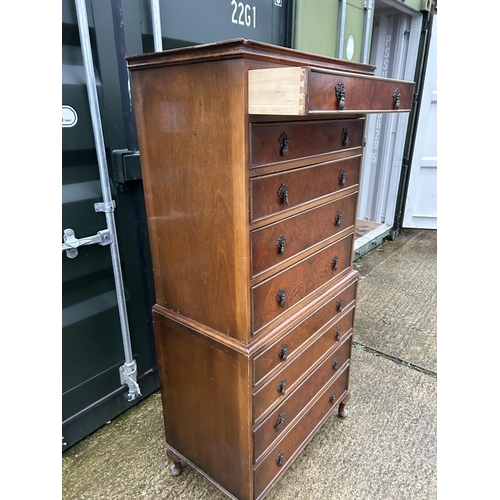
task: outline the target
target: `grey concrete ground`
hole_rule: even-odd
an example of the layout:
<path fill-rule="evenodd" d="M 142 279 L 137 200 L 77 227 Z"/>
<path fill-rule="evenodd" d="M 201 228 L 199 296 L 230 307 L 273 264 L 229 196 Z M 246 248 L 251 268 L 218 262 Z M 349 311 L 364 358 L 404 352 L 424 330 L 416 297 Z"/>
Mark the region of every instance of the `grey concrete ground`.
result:
<path fill-rule="evenodd" d="M 347 407 L 350 416 L 340 420 L 335 412 L 268 495 L 266 500 L 398 500 L 411 499 L 428 500 L 437 498 L 437 349 L 436 345 L 437 231 L 406 230 L 394 241 L 384 243 L 359 259 L 353 266 L 362 274 L 359 286 L 351 380 L 352 395 Z M 227 498 L 202 476 L 187 465 L 179 478 L 171 477 L 165 451 L 160 394 L 156 393 L 65 452 L 62 458 L 62 500 L 98 499 L 221 500 Z"/>

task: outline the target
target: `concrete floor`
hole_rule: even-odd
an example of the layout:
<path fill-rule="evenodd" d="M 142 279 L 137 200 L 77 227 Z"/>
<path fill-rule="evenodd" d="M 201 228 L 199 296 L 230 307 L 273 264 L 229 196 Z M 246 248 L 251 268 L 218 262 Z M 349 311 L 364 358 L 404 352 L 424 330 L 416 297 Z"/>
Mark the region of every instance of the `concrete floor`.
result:
<path fill-rule="evenodd" d="M 353 357 L 351 372 L 351 399 L 347 406 L 349 416 L 342 420 L 334 413 L 268 495 L 265 500 L 398 500 L 411 499 L 428 500 L 437 498 L 437 344 L 436 340 L 437 272 L 437 231 L 405 229 L 396 240 L 385 242 L 353 263 L 361 274 L 356 315 Z M 160 396 L 157 392 L 66 451 L 62 458 L 62 500 L 98 499 L 225 500 L 225 496 L 205 478 L 188 466 L 178 478 L 171 477 L 165 451 L 162 413 Z"/>

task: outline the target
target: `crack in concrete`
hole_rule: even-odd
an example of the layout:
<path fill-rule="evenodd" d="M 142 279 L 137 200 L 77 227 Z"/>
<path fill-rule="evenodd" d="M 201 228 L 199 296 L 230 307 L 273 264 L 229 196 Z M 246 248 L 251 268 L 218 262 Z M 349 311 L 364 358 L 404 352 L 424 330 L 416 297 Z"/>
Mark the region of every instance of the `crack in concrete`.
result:
<path fill-rule="evenodd" d="M 409 362 L 403 360 L 394 356 L 392 356 L 354 341 L 353 342 L 353 346 L 359 349 L 384 358 L 399 364 L 428 375 L 434 378 L 437 378 L 437 373 Z"/>

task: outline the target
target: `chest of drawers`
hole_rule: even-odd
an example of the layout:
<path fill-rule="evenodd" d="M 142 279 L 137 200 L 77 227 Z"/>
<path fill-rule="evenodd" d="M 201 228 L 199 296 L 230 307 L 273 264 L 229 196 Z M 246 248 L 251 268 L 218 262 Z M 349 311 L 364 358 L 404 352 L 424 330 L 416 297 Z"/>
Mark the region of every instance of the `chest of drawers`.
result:
<path fill-rule="evenodd" d="M 358 275 L 351 267 L 366 112 L 407 112 L 411 107 L 413 83 L 374 78 L 374 68 L 245 40 L 232 41 L 128 57 L 137 122 L 156 295 L 153 313 L 168 457 L 173 460 L 172 474 L 179 474 L 184 460 L 235 500 L 261 500 L 334 411 L 344 418 L 349 397 L 349 375 Z"/>

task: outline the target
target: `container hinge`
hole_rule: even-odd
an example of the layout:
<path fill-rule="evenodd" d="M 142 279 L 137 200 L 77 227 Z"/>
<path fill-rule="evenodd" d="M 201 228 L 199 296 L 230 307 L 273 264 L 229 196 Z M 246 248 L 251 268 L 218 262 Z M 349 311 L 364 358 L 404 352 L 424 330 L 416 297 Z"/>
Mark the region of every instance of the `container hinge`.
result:
<path fill-rule="evenodd" d="M 137 382 L 137 365 L 135 359 L 130 363 L 125 363 L 119 368 L 120 378 L 120 384 L 128 386 L 129 390 L 127 397 L 128 401 L 132 401 L 141 395 L 141 391 L 139 386 Z"/>
<path fill-rule="evenodd" d="M 114 200 L 113 199 L 111 203 L 106 203 L 102 202 L 98 203 L 95 203 L 94 206 L 96 212 L 102 212 L 109 213 L 114 212 L 116 205 L 116 204 Z"/>
<path fill-rule="evenodd" d="M 100 230 L 96 235 L 79 239 L 76 238 L 74 230 L 70 228 L 64 229 L 63 236 L 64 242 L 62 245 L 62 251 L 66 251 L 67 257 L 70 258 L 75 258 L 78 254 L 78 247 L 87 245 L 96 244 L 103 246 L 111 244 L 112 240 L 110 229 Z"/>
<path fill-rule="evenodd" d="M 419 93 L 415 93 L 413 99 L 413 103 L 416 104 L 418 103 L 419 95 Z"/>

